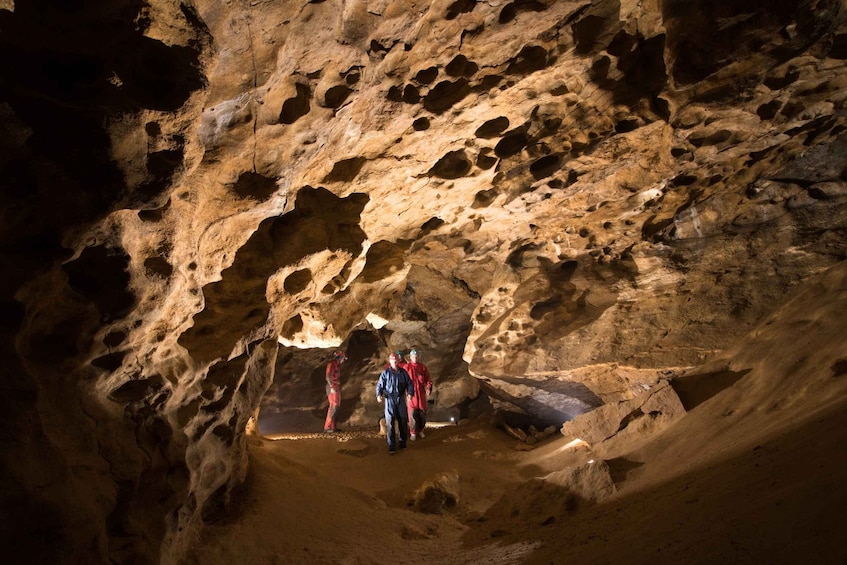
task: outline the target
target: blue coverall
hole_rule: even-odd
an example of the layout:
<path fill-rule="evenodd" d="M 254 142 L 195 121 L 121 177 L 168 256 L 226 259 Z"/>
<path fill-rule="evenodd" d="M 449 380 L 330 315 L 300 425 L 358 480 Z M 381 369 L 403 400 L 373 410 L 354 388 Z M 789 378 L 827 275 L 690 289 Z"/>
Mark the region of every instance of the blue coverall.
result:
<path fill-rule="evenodd" d="M 405 395 L 409 394 L 414 397 L 414 388 L 408 373 L 400 367 L 394 368 L 389 367 L 383 370 L 378 379 L 376 390 L 377 398 L 384 397 L 384 410 L 387 429 L 387 439 L 390 452 L 394 452 L 397 444 L 395 421 L 398 425 L 400 434 L 399 443 L 400 448 L 405 448 L 409 434 L 408 421 L 408 412 Z"/>

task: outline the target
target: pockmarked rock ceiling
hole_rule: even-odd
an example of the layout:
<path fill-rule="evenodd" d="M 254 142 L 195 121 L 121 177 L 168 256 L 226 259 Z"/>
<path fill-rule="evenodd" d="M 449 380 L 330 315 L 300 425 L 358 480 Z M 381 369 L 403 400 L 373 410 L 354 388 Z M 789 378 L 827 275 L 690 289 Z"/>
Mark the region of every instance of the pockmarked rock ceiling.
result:
<path fill-rule="evenodd" d="M 0 185 L 3 276 L 0 280 L 5 472 L 26 512 L 15 528 L 62 528 L 65 544 L 117 561 L 129 555 L 169 560 L 185 552 L 200 527 L 219 513 L 247 472 L 246 437 L 262 414 L 286 408 L 314 415 L 325 409 L 322 368 L 334 348 L 346 349 L 344 420 L 352 426 L 375 422 L 380 412 L 371 387 L 389 351 L 417 347 L 436 380 L 441 410 L 461 417 L 479 401 L 544 426 L 558 425 L 603 404 L 631 399 L 644 390 L 709 361 L 777 308 L 788 291 L 845 258 L 845 204 L 847 200 L 847 31 L 842 0 L 707 1 L 657 0 L 213 1 L 123 0 L 58 3 L 0 1 Z"/>

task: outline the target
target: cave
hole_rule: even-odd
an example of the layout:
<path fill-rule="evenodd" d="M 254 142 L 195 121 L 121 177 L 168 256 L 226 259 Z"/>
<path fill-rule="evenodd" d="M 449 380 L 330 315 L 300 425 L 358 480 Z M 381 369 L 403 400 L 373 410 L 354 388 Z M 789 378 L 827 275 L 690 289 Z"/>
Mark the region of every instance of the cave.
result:
<path fill-rule="evenodd" d="M 2 424 L 0 555 L 8 563 L 218 565 L 241 563 L 845 563 L 847 439 L 847 7 L 842 0 L 779 1 L 766 8 L 750 0 L 431 2 L 178 2 L 174 0 L 0 0 L 0 337 Z M 394 453 L 375 385 L 391 356 L 416 350 L 434 385 L 422 400 L 427 424 Z M 336 429 L 327 430 L 327 369 L 343 351 Z"/>

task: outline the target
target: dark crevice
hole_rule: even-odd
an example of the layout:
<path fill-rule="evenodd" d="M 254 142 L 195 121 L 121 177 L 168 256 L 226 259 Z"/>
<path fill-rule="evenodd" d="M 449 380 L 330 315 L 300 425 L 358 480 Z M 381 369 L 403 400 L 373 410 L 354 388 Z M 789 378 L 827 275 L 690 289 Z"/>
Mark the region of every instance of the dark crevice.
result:
<path fill-rule="evenodd" d="M 280 123 L 285 124 L 292 124 L 305 115 L 310 111 L 310 106 L 311 90 L 308 85 L 297 83 L 295 85 L 296 92 L 295 96 L 286 100 L 283 104 L 279 119 Z"/>
<path fill-rule="evenodd" d="M 261 202 L 265 201 L 273 195 L 278 188 L 275 179 L 250 171 L 240 174 L 233 188 L 235 193 L 242 198 L 255 200 Z"/>
<path fill-rule="evenodd" d="M 68 276 L 68 283 L 71 289 L 94 304 L 105 320 L 112 320 L 122 318 L 130 311 L 135 302 L 135 298 L 129 288 L 130 277 L 128 271 L 130 257 L 122 250 L 98 246 L 86 248 L 76 260 L 67 263 L 62 267 Z"/>

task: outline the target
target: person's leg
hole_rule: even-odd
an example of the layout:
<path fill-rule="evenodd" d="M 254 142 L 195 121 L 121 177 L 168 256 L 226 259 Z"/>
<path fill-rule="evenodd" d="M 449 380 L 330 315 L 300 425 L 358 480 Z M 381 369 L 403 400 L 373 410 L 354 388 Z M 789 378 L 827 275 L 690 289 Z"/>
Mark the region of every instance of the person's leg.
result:
<path fill-rule="evenodd" d="M 396 418 L 390 400 L 386 398 L 385 401 L 385 411 L 384 411 L 386 423 L 386 434 L 389 451 L 392 454 L 396 449 L 396 441 L 395 422 Z"/>
<path fill-rule="evenodd" d="M 417 435 L 420 431 L 419 420 L 419 415 L 420 409 L 416 408 L 411 411 L 410 416 L 410 430 L 413 435 Z"/>
<path fill-rule="evenodd" d="M 327 386 L 328 409 L 324 428 L 325 431 L 333 431 L 337 429 L 336 420 L 337 415 L 340 404 L 340 392 L 333 393 L 329 392 L 331 387 Z"/>
<path fill-rule="evenodd" d="M 408 408 L 407 412 L 407 416 L 409 424 L 409 431 L 411 435 L 411 439 L 414 440 L 415 438 L 416 431 L 413 424 L 414 420 L 413 419 L 414 410 L 413 405 L 409 400 L 406 408 Z"/>
<path fill-rule="evenodd" d="M 399 433 L 400 437 L 399 440 L 399 444 L 400 448 L 405 448 L 409 437 L 409 427 L 408 414 L 407 410 L 401 410 L 399 416 Z"/>
<path fill-rule="evenodd" d="M 418 434 L 422 437 L 424 437 L 424 430 L 426 426 L 427 419 L 426 418 L 426 411 L 422 409 L 419 412 L 420 421 Z"/>
<path fill-rule="evenodd" d="M 337 410 L 337 409 L 331 402 L 327 411 L 327 415 L 325 420 L 324 431 L 331 431 L 335 429 L 335 424 L 334 422 Z"/>

